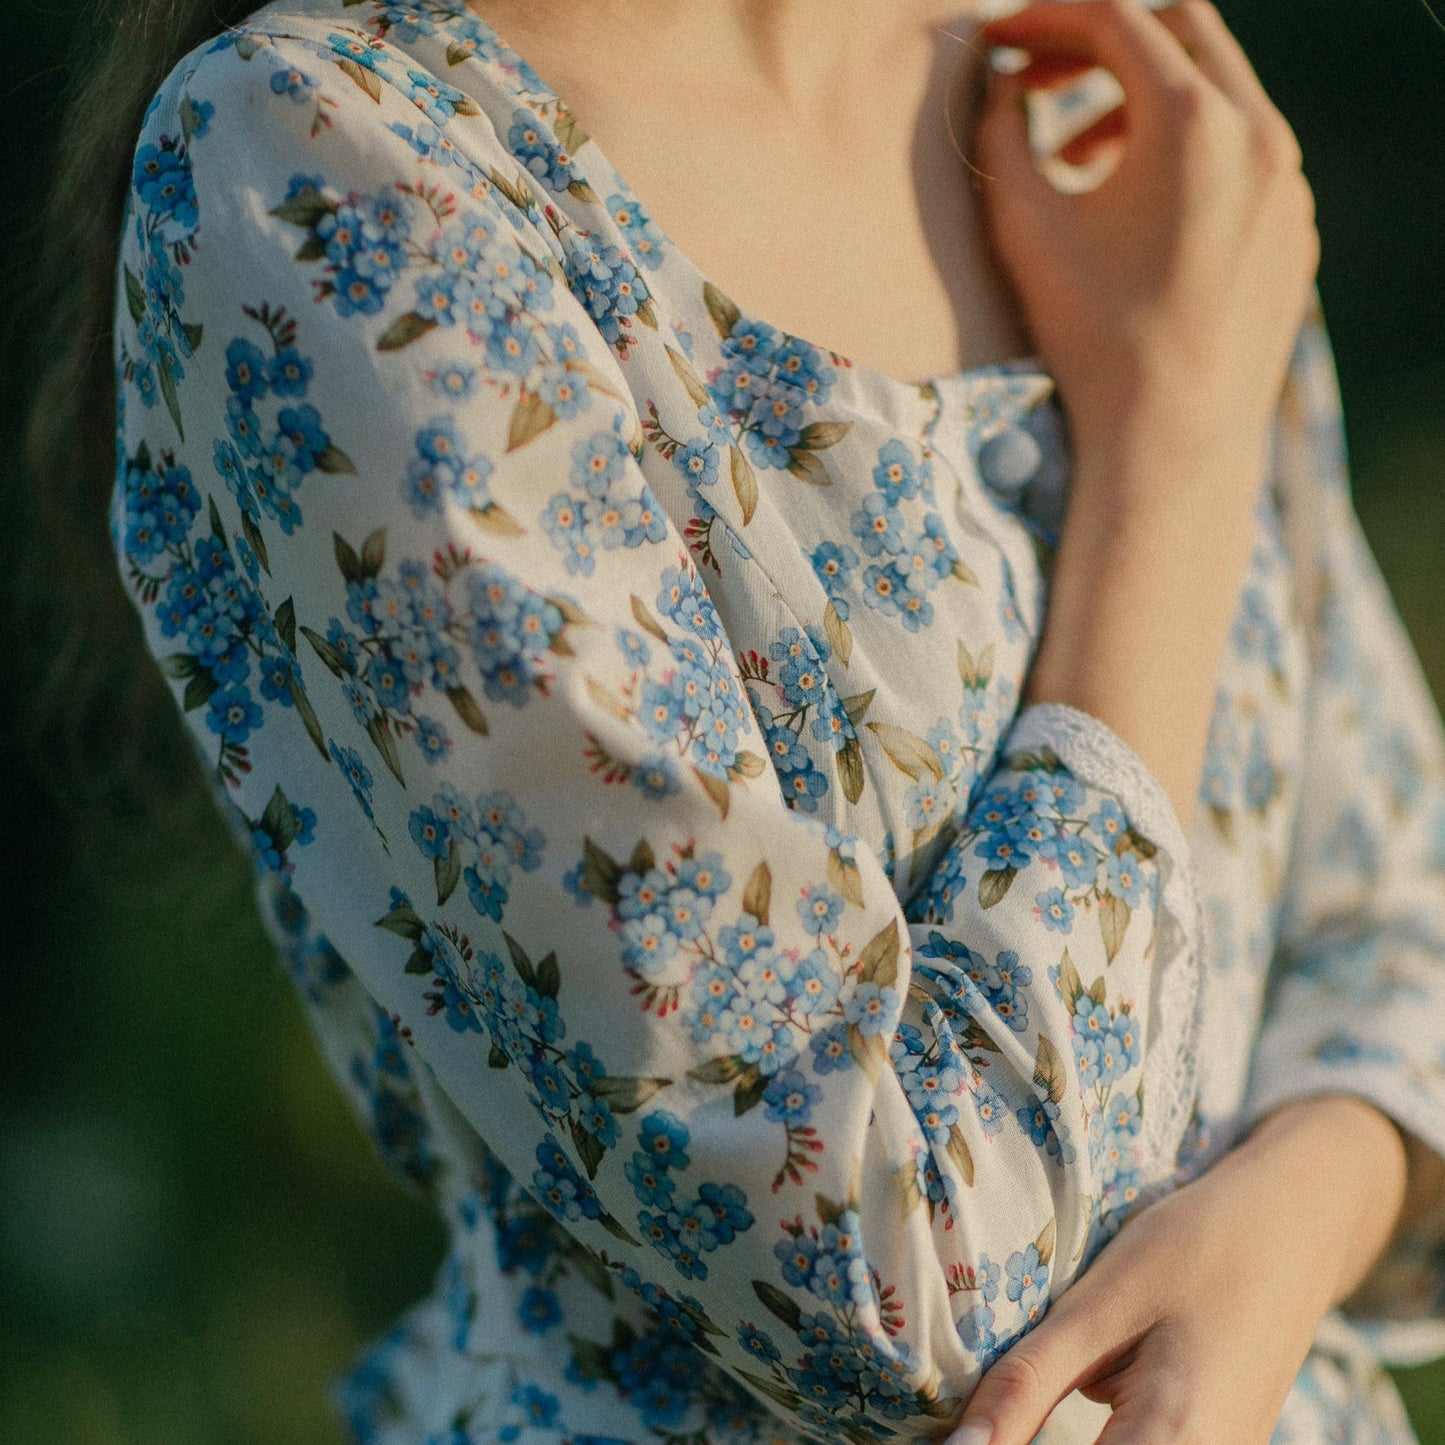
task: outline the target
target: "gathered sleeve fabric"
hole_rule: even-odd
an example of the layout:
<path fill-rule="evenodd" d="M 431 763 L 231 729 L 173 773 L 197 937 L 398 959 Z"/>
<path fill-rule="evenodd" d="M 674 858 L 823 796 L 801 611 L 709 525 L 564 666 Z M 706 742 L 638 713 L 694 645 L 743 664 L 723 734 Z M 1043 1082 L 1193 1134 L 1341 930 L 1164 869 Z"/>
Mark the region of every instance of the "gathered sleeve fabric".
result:
<path fill-rule="evenodd" d="M 1244 1110 L 1246 1124 L 1294 1099 L 1326 1093 L 1346 1093 L 1371 1102 L 1436 1154 L 1445 1155 L 1445 729 L 1421 668 L 1360 525 L 1347 488 L 1336 382 L 1323 332 L 1314 325 L 1305 332 L 1280 439 L 1282 467 L 1290 478 L 1302 553 L 1315 558 L 1302 572 L 1301 591 L 1311 622 L 1312 682 L 1307 704 L 1299 807 L 1290 863 L 1280 904 L 1278 939 Z M 1385 1359 L 1410 1364 L 1445 1352 L 1445 1198 L 1383 1259 L 1349 1311 Z"/>
<path fill-rule="evenodd" d="M 458 1112 L 521 1183 L 621 1282 L 638 1288 L 738 1382 L 805 1433 L 862 1440 L 932 1431 L 1169 1169 L 1186 1110 L 1197 954 L 1187 847 L 1166 795 L 1127 746 L 1095 720 L 1063 707 L 1024 709 L 932 878 L 903 908 L 874 849 L 786 805 L 777 763 L 708 590 L 644 471 L 651 458 L 598 289 L 561 244 L 535 136 L 503 139 L 472 98 L 381 45 L 239 31 L 183 64 L 156 99 L 141 137 L 118 277 L 117 349 L 123 409 L 113 530 L 122 568 L 186 722 L 265 867 L 278 874 Z"/>

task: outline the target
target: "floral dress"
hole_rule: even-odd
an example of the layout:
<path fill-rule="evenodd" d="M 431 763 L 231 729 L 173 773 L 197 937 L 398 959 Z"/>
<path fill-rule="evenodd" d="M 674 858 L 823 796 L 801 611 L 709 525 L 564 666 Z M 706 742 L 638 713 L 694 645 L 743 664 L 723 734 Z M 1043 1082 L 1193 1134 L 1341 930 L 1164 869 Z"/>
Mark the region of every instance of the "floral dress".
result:
<path fill-rule="evenodd" d="M 1134 1210 L 1202 1170 L 1270 1108 L 1314 1092 L 1357 1094 L 1445 1152 L 1445 748 L 1439 719 L 1350 507 L 1328 351 L 1317 327 L 1301 337 L 1218 690 L 1200 792 L 1186 821 L 1128 745 L 1081 711 L 1018 701 L 1040 633 L 1068 478 L 1065 440 L 1049 377 L 1028 361 L 903 384 L 746 314 L 675 249 L 545 82 L 460 0 L 279 0 L 181 61 L 154 99 L 139 140 L 117 271 L 118 463 L 112 535 L 147 637 L 235 826 L 255 851 L 262 903 L 332 1066 L 392 1168 L 436 1202 L 453 1241 L 432 1296 L 405 1315 L 337 1388 L 337 1404 L 360 1442 L 857 1442 L 938 1435 L 989 1364 L 1033 1326 Z M 1380 1363 L 1443 1352 L 1441 1235 L 1422 1230 L 1383 1262 L 1357 1315 L 1329 1318 L 1279 1422 L 1278 1445 L 1413 1439 Z M 1042 1440 L 1092 1441 L 1098 1427 L 1059 1414 Z"/>

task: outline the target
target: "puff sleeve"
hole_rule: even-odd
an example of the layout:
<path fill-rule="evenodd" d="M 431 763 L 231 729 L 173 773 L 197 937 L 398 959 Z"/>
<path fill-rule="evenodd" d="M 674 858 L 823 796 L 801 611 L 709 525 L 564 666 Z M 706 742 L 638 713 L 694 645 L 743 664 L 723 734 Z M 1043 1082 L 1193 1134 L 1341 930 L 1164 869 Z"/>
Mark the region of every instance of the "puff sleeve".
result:
<path fill-rule="evenodd" d="M 1323 330 L 1307 330 L 1295 376 L 1293 428 L 1283 435 L 1283 465 L 1294 470 L 1295 496 L 1305 496 L 1315 565 L 1306 570 L 1313 668 L 1298 814 L 1261 1034 L 1256 1044 L 1244 1116 L 1251 1123 L 1291 1099 L 1335 1091 L 1367 1099 L 1437 1154 L 1445 1154 L 1445 730 L 1421 668 L 1353 509 L 1346 480 L 1337 388 Z M 1441 1200 L 1415 1233 L 1390 1252 L 1352 1306 L 1373 1344 L 1393 1363 L 1415 1363 L 1445 1350 L 1445 1200 Z"/>
<path fill-rule="evenodd" d="M 646 287 L 565 241 L 545 196 L 569 178 L 535 133 L 509 143 L 467 93 L 358 35 L 286 37 L 242 29 L 180 67 L 146 118 L 121 258 L 116 341 L 124 406 L 114 539 L 155 655 L 265 865 L 278 872 L 472 1128 L 537 1200 L 614 1271 L 635 1270 L 732 1376 L 806 1432 L 866 1439 L 933 1430 L 1170 1166 L 1183 1122 L 1196 957 L 1187 849 L 1166 795 L 1126 746 L 1095 720 L 1058 706 L 1024 710 L 936 876 L 903 908 L 873 850 L 785 804 L 775 741 L 760 725 L 715 606 L 645 474 L 646 444 L 615 340 L 618 316 L 642 314 Z"/>

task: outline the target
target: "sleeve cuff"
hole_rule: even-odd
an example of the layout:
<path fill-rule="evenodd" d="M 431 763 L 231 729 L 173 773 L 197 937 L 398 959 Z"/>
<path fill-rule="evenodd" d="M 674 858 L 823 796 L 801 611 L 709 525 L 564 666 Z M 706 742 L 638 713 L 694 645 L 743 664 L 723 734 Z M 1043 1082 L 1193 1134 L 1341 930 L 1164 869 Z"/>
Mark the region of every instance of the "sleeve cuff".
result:
<path fill-rule="evenodd" d="M 1097 717 L 1064 703 L 1049 702 L 1026 705 L 1018 714 L 1008 734 L 1005 753 L 1049 748 L 1077 778 L 1116 796 L 1135 829 L 1182 864 L 1188 861 L 1189 851 L 1178 813 L 1162 784 L 1130 745 Z"/>
<path fill-rule="evenodd" d="M 1047 749 L 1082 783 L 1114 795 L 1135 831 L 1158 848 L 1160 882 L 1155 934 L 1154 1025 L 1144 1064 L 1144 1086 L 1151 1103 L 1144 1130 L 1144 1192 L 1147 1197 L 1168 1191 L 1176 1173 L 1179 1153 L 1196 1098 L 1202 993 L 1201 917 L 1190 848 L 1174 804 L 1162 784 L 1130 745 L 1097 717 L 1066 704 L 1050 702 L 1027 705 L 1019 712 L 1005 740 L 1004 755 Z"/>

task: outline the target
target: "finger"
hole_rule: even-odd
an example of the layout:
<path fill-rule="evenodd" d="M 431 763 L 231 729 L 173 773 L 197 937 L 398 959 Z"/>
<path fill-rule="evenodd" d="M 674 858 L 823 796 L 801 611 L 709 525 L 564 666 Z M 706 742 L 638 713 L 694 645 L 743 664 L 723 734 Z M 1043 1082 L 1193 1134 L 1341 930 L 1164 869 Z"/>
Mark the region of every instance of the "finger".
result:
<path fill-rule="evenodd" d="M 1029 1445 L 1059 1400 L 1068 1392 L 1064 1372 L 1049 1356 L 1049 1351 L 1030 1346 L 1033 1336 L 1010 1349 L 987 1370 L 971 1398 L 959 1425 L 942 1445 Z"/>
<path fill-rule="evenodd" d="M 1140 1391 L 1133 1393 L 1114 1405 L 1113 1411 L 1095 1445 L 1178 1445 L 1179 1441 L 1189 1438 L 1189 1416 L 1181 1397 L 1175 1398 L 1158 1391 Z"/>
<path fill-rule="evenodd" d="M 1116 1371 L 1137 1342 L 1138 1330 L 1129 1330 L 1118 1310 L 1102 1312 L 1096 1300 L 1066 1308 L 1061 1301 L 1036 1329 L 998 1359 L 984 1374 L 955 1430 L 942 1445 L 1029 1445 L 1060 1400 L 1084 1383 Z"/>
<path fill-rule="evenodd" d="M 976 132 L 979 166 L 989 182 L 1010 186 L 1034 204 L 1046 205 L 1058 195 L 1038 171 L 1030 145 L 1027 113 L 1024 106 L 1025 88 L 1022 75 L 994 74 L 991 78 Z"/>
<path fill-rule="evenodd" d="M 1027 90 L 1049 90 L 1059 88 L 1072 82 L 1096 67 L 1096 63 L 1085 56 L 1039 56 L 1031 61 L 1018 73 Z"/>
<path fill-rule="evenodd" d="M 1027 51 L 1032 58 L 1087 59 L 1113 72 L 1130 100 L 1146 106 L 1169 91 L 1196 87 L 1203 76 L 1172 35 L 1135 0 L 1041 0 L 1020 12 L 982 27 L 979 35 L 986 44 L 1007 46 Z"/>
<path fill-rule="evenodd" d="M 1243 111 L 1252 115 L 1275 109 L 1244 51 L 1213 4 L 1206 0 L 1177 0 L 1152 12 L 1155 19 L 1176 38 L 1204 75 Z"/>

